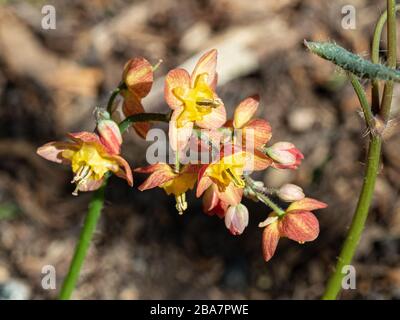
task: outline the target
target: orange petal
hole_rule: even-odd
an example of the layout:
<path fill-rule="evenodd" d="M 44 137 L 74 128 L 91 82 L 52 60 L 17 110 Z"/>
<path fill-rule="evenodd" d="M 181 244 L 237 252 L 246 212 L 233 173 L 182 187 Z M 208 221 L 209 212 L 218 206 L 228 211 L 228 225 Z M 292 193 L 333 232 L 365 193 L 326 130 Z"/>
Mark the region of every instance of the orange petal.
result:
<path fill-rule="evenodd" d="M 148 95 L 151 89 L 153 81 L 153 70 L 152 66 L 145 58 L 140 57 L 138 58 L 130 59 L 125 65 L 123 73 L 123 79 L 129 91 L 136 95 L 138 98 L 142 98 Z"/>
<path fill-rule="evenodd" d="M 244 171 L 250 171 L 248 172 L 264 170 L 270 166 L 273 162 L 272 160 L 259 150 L 253 150 L 253 153 L 249 152 L 247 152 L 248 157 L 246 157 L 246 163 L 244 169 Z"/>
<path fill-rule="evenodd" d="M 98 180 L 89 179 L 84 183 L 79 184 L 79 191 L 84 192 L 93 191 L 99 189 L 102 185 L 104 181 L 104 178 Z"/>
<path fill-rule="evenodd" d="M 207 189 L 213 184 L 211 179 L 208 176 L 204 175 L 209 165 L 205 165 L 201 167 L 198 174 L 198 181 L 196 193 L 196 197 L 200 197 L 204 192 Z"/>
<path fill-rule="evenodd" d="M 116 172 L 115 173 L 117 176 L 126 180 L 130 186 L 133 186 L 133 178 L 132 171 L 128 163 L 125 159 L 120 156 L 115 155 L 111 158 L 117 161 L 120 167 L 120 169 Z"/>
<path fill-rule="evenodd" d="M 214 185 L 210 186 L 205 192 L 203 196 L 203 212 L 211 216 L 213 215 L 217 215 L 218 217 L 222 219 L 224 217 L 227 210 L 229 206 L 228 204 L 220 200 L 218 197 L 217 187 Z"/>
<path fill-rule="evenodd" d="M 287 209 L 287 212 L 295 210 L 300 210 L 309 211 L 326 208 L 327 204 L 311 198 L 304 198 L 304 199 L 297 201 L 293 202 Z"/>
<path fill-rule="evenodd" d="M 232 206 L 238 205 L 241 202 L 243 193 L 243 188 L 239 188 L 235 187 L 232 183 L 228 185 L 224 191 L 219 191 L 219 195 L 217 196 L 221 199 L 220 200 Z"/>
<path fill-rule="evenodd" d="M 141 167 L 134 169 L 135 172 L 142 173 L 152 173 L 158 171 L 172 171 L 172 169 L 168 164 L 159 162 L 160 163 L 153 164 L 145 167 Z"/>
<path fill-rule="evenodd" d="M 196 121 L 196 125 L 202 128 L 214 130 L 219 128 L 223 126 L 225 124 L 226 120 L 226 111 L 224 106 L 223 104 L 213 109 L 210 114 L 205 115 L 201 121 Z"/>
<path fill-rule="evenodd" d="M 278 222 L 277 221 L 275 222 L 270 224 L 264 229 L 262 237 L 262 248 L 264 260 L 267 262 L 272 258 L 276 250 L 280 236 L 280 234 L 278 226 Z"/>
<path fill-rule="evenodd" d="M 183 107 L 178 109 L 174 110 L 169 123 L 169 142 L 172 150 L 177 151 L 182 151 L 187 145 L 192 134 L 193 130 L 193 123 L 191 122 L 186 123 L 185 126 L 178 128 L 176 120 L 180 114 L 183 110 Z"/>
<path fill-rule="evenodd" d="M 305 211 L 299 211 L 295 210 L 288 213 L 284 216 L 280 222 L 279 227 L 282 236 L 286 236 L 290 239 L 301 243 L 315 240 L 319 233 L 319 224 L 317 218 L 311 212 Z"/>
<path fill-rule="evenodd" d="M 201 169 L 202 165 L 194 164 L 189 164 L 187 165 L 186 165 L 181 169 L 181 173 L 187 173 L 191 174 L 192 173 L 196 173 L 197 176 L 200 169 Z"/>
<path fill-rule="evenodd" d="M 36 152 L 40 156 L 47 160 L 58 163 L 63 164 L 69 164 L 70 162 L 69 160 L 62 157 L 62 152 L 66 150 L 75 150 L 76 148 L 76 144 L 71 142 L 50 142 L 38 148 Z"/>
<path fill-rule="evenodd" d="M 129 92 L 130 91 L 126 91 L 124 92 L 123 93 L 124 99 L 122 108 L 124 113 L 126 117 L 136 114 L 143 113 L 145 112 L 144 108 L 139 99 Z M 147 134 L 151 127 L 150 123 L 146 122 L 137 122 L 132 125 L 137 134 L 141 137 L 145 139 Z"/>
<path fill-rule="evenodd" d="M 198 76 L 205 73 L 208 75 L 207 80 L 208 85 L 213 86 L 214 86 L 215 89 L 216 81 L 216 73 L 217 55 L 217 51 L 216 49 L 212 49 L 204 54 L 205 55 L 201 56 L 194 69 L 190 78 L 191 86 L 193 88 L 195 84 L 195 82 Z"/>
<path fill-rule="evenodd" d="M 112 154 L 120 154 L 120 149 L 122 142 L 122 138 L 121 133 L 118 126 L 116 122 L 112 120 L 100 120 L 97 125 L 97 130 L 99 134 L 101 141 L 110 152 Z"/>
<path fill-rule="evenodd" d="M 244 129 L 243 136 L 244 143 L 250 143 L 246 140 L 252 139 L 252 143 L 256 149 L 260 148 L 270 140 L 272 136 L 272 130 L 270 124 L 266 120 L 260 119 L 253 119 L 248 122 Z"/>
<path fill-rule="evenodd" d="M 175 109 L 183 105 L 182 101 L 177 98 L 173 92 L 175 88 L 189 89 L 190 83 L 190 77 L 187 71 L 183 69 L 178 68 L 170 71 L 167 75 L 165 80 L 165 84 L 164 93 L 167 104 L 169 105 L 171 109 Z"/>
<path fill-rule="evenodd" d="M 104 146 L 99 137 L 96 133 L 83 131 L 84 132 L 68 133 L 68 135 L 71 139 L 77 143 L 81 144 L 84 143 L 95 145 L 98 150 L 103 153 L 108 153 L 108 149 Z"/>
<path fill-rule="evenodd" d="M 203 200 L 202 203 L 203 211 L 207 213 L 208 212 L 209 212 L 215 207 L 216 207 L 219 201 L 218 194 L 214 189 L 213 187 L 209 187 L 204 193 L 202 200 Z"/>
<path fill-rule="evenodd" d="M 245 99 L 239 104 L 235 110 L 233 123 L 234 127 L 238 129 L 243 127 L 252 117 L 256 112 L 259 104 L 260 99 L 259 95 L 254 95 Z"/>
<path fill-rule="evenodd" d="M 136 172 L 147 173 L 152 173 L 138 188 L 141 192 L 142 191 L 149 189 L 160 186 L 165 183 L 175 178 L 177 175 L 168 164 L 163 163 L 159 163 L 143 168 L 139 168 L 135 169 Z"/>

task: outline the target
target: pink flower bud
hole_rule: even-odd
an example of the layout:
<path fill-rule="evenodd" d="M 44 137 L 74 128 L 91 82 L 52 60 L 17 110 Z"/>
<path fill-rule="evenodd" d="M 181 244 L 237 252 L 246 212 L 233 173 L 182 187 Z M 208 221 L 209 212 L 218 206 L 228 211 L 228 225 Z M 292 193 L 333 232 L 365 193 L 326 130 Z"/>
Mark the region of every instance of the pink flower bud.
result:
<path fill-rule="evenodd" d="M 300 200 L 304 198 L 305 196 L 301 187 L 298 186 L 293 184 L 284 184 L 277 192 L 277 194 L 280 199 L 284 201 L 291 202 Z"/>
<path fill-rule="evenodd" d="M 122 137 L 117 123 L 112 120 L 100 120 L 97 125 L 97 130 L 99 134 L 101 141 L 112 154 L 120 154 L 120 147 L 122 143 Z"/>
<path fill-rule="evenodd" d="M 225 224 L 226 226 L 230 231 L 233 235 L 238 235 L 242 234 L 245 228 L 247 227 L 249 218 L 249 214 L 247 209 L 244 205 L 240 204 L 239 204 L 235 206 L 230 206 L 226 212 L 225 217 Z"/>
<path fill-rule="evenodd" d="M 304 157 L 302 153 L 291 143 L 287 142 L 278 142 L 266 149 L 267 155 L 274 160 L 273 167 L 281 169 L 297 169 L 301 162 Z"/>

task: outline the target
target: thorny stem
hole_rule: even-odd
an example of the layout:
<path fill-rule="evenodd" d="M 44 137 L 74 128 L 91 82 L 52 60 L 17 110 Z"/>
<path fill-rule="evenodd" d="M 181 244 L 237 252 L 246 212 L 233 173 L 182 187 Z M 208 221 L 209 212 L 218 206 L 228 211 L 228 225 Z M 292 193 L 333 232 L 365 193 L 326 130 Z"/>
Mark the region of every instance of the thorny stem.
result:
<path fill-rule="evenodd" d="M 101 188 L 95 191 L 91 200 L 88 211 L 80 237 L 76 247 L 74 256 L 70 265 L 69 271 L 64 281 L 60 292 L 59 299 L 64 300 L 69 300 L 78 280 L 81 268 L 85 259 L 90 243 L 103 207 L 105 194 L 106 180 Z"/>
<path fill-rule="evenodd" d="M 334 271 L 327 284 L 323 299 L 328 300 L 332 300 L 336 298 L 341 289 L 343 275 L 342 271 L 343 267 L 350 264 L 357 248 L 368 214 L 374 191 L 376 178 L 379 171 L 379 167 L 382 143 L 382 138 L 378 135 L 370 135 L 370 139 L 365 176 L 361 192 L 353 219 Z M 387 10 L 388 21 L 387 25 L 388 31 L 388 63 L 390 67 L 395 67 L 396 59 L 396 24 L 395 17 L 396 11 L 395 0 L 387 0 L 388 12 Z M 386 82 L 380 112 L 385 122 L 389 118 L 393 90 L 393 82 Z M 379 57 L 379 40 L 376 40 L 375 34 L 380 36 L 385 18 L 380 17 L 374 35 L 373 49 L 372 56 L 376 61 Z M 379 88 L 375 86 L 373 89 L 378 95 L 379 102 Z M 360 104 L 364 103 L 360 98 Z"/>
<path fill-rule="evenodd" d="M 255 181 L 251 178 L 245 174 L 244 178 L 246 183 L 246 186 L 250 188 L 256 195 L 259 200 L 268 206 L 281 218 L 284 214 L 285 216 L 285 211 L 272 201 L 264 192 L 263 187 L 260 187 L 256 185 Z"/>

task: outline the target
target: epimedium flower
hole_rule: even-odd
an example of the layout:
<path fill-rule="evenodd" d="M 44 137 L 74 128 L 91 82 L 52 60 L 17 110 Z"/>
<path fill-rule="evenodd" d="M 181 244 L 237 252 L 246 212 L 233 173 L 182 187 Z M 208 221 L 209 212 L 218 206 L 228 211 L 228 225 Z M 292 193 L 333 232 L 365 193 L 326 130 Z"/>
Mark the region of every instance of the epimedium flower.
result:
<path fill-rule="evenodd" d="M 186 147 L 188 141 L 192 133 L 193 126 L 206 129 L 216 129 L 222 126 L 226 120 L 226 112 L 222 101 L 218 96 L 215 91 L 217 80 L 216 66 L 217 62 L 217 51 L 214 49 L 204 54 L 197 63 L 191 75 L 184 69 L 179 68 L 171 70 L 166 76 L 164 93 L 166 101 L 173 111 L 171 118 L 169 129 L 169 135 L 171 147 L 175 151 L 179 151 Z"/>
<path fill-rule="evenodd" d="M 249 152 L 244 151 L 241 147 L 233 145 L 227 145 L 222 150 L 220 158 L 214 161 L 209 164 L 203 165 L 199 171 L 198 183 L 196 193 L 198 198 L 208 189 L 212 187 L 211 191 L 208 191 L 207 197 L 210 199 L 219 199 L 223 204 L 222 208 L 228 205 L 234 206 L 240 203 L 245 185 L 243 174 L 255 170 L 263 170 L 271 163 L 269 159 L 255 155 Z M 208 211 L 212 210 L 219 203 L 214 200 L 208 202 Z"/>
<path fill-rule="evenodd" d="M 141 57 L 137 57 L 129 60 L 125 65 L 122 76 L 121 94 L 124 99 L 122 109 L 125 116 L 130 116 L 136 114 L 145 112 L 144 108 L 142 104 L 142 99 L 148 95 L 152 87 L 153 81 L 153 66 L 145 59 Z M 133 127 L 138 135 L 145 139 L 147 133 L 150 128 L 150 124 L 147 122 L 138 122 L 133 124 Z"/>
<path fill-rule="evenodd" d="M 269 147 L 265 147 L 264 150 L 267 155 L 273 160 L 272 167 L 280 169 L 297 169 L 301 163 L 304 158 L 303 154 L 293 144 L 289 142 L 278 142 Z"/>
<path fill-rule="evenodd" d="M 74 174 L 73 180 L 70 182 L 76 185 L 73 195 L 77 195 L 79 191 L 92 191 L 98 189 L 103 183 L 107 173 L 111 172 L 120 177 L 127 180 L 129 185 L 133 186 L 133 176 L 129 165 L 126 160 L 119 155 L 122 142 L 122 137 L 117 124 L 111 120 L 99 120 L 97 127 L 97 132 L 85 132 L 69 133 L 70 142 L 57 141 L 48 143 L 42 146 L 37 149 L 37 154 L 46 159 L 57 163 L 70 165 Z"/>
<path fill-rule="evenodd" d="M 193 188 L 197 179 L 198 169 L 198 165 L 189 165 L 183 166 L 181 170 L 177 173 L 169 164 L 163 163 L 158 163 L 142 168 L 135 169 L 135 172 L 146 173 L 150 173 L 150 175 L 138 188 L 142 191 L 158 187 L 163 188 L 168 195 L 173 194 L 176 200 L 176 208 L 181 215 L 187 208 L 186 195 L 186 191 Z"/>
<path fill-rule="evenodd" d="M 263 232 L 262 243 L 263 254 L 265 261 L 269 261 L 275 253 L 280 238 L 285 237 L 300 243 L 312 241 L 316 239 L 319 233 L 319 224 L 317 219 L 311 211 L 313 210 L 326 208 L 327 204 L 311 198 L 304 198 L 304 199 L 294 202 L 288 207 L 283 216 L 279 216 L 273 211 L 266 220 L 259 224 L 260 227 L 265 227 Z"/>

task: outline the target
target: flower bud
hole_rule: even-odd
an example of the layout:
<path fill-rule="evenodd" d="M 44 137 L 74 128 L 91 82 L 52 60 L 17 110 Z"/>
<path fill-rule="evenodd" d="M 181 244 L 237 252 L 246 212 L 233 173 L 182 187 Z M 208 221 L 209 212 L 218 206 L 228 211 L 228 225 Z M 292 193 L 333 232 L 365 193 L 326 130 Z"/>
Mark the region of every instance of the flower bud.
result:
<path fill-rule="evenodd" d="M 122 143 L 122 138 L 121 133 L 117 124 L 117 123 L 112 120 L 100 120 L 97 125 L 97 130 L 99 134 L 101 142 L 103 143 L 112 154 L 120 154 L 120 147 Z"/>
<path fill-rule="evenodd" d="M 226 226 L 230 231 L 233 235 L 238 235 L 242 234 L 245 228 L 247 227 L 249 218 L 249 214 L 247 209 L 244 205 L 240 204 L 239 204 L 235 206 L 230 206 L 226 212 L 225 217 L 225 224 Z"/>
<path fill-rule="evenodd" d="M 301 187 L 298 186 L 293 184 L 284 184 L 277 192 L 277 194 L 280 199 L 287 202 L 291 202 L 300 200 L 304 198 L 305 196 Z"/>
<path fill-rule="evenodd" d="M 153 68 L 151 64 L 144 58 L 139 57 L 131 59 L 125 64 L 124 69 L 122 76 L 123 81 L 130 92 L 134 93 L 136 97 L 140 99 L 146 96 L 149 92 L 152 86 L 153 80 Z"/>
<path fill-rule="evenodd" d="M 267 155 L 274 160 L 273 166 L 276 168 L 285 169 L 297 169 L 301 162 L 304 157 L 302 153 L 291 143 L 287 142 L 278 142 L 270 147 L 265 149 Z"/>

